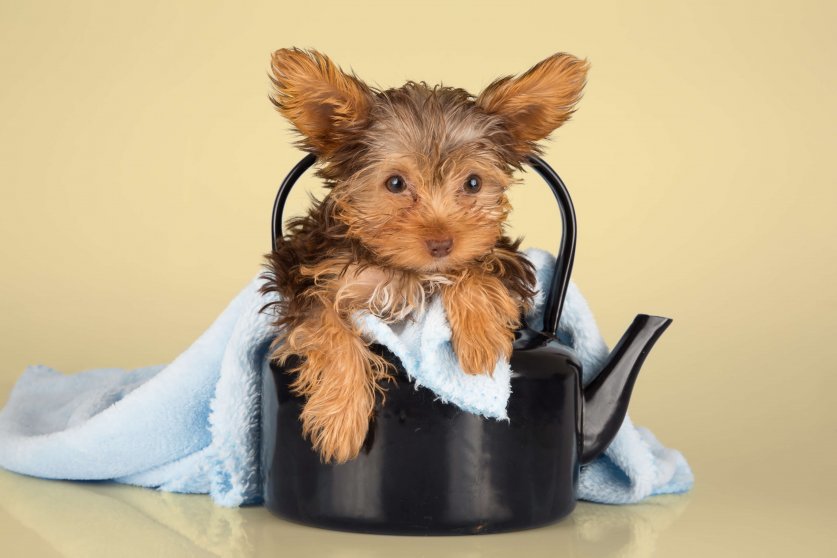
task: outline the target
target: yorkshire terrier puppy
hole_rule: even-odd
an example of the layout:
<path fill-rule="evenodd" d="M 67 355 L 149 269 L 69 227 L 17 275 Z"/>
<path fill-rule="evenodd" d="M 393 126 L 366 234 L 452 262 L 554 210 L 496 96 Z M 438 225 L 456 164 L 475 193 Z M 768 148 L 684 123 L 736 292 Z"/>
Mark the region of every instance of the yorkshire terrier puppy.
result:
<path fill-rule="evenodd" d="M 351 317 L 356 310 L 366 310 L 387 321 L 398 321 L 421 309 L 431 295 L 441 296 L 452 331 L 452 344 L 462 369 L 469 374 L 491 374 L 499 358 L 509 358 L 515 331 L 533 301 L 535 280 L 533 267 L 505 233 L 504 224 L 511 207 L 505 194 L 529 154 L 542 154 L 540 142 L 570 117 L 586 83 L 587 62 L 563 53 L 552 55 L 520 75 L 498 78 L 475 97 L 463 89 L 409 81 L 400 87 L 380 91 L 341 69 L 318 51 L 289 48 L 271 54 L 272 102 L 298 133 L 297 146 L 318 156 L 317 174 L 329 189 L 326 197 L 314 201 L 307 215 L 289 220 L 287 232 L 267 258 L 264 291 L 279 293 L 271 358 L 283 365 L 292 354 L 298 357 L 292 388 L 306 399 L 301 416 L 304 432 L 324 461 L 344 462 L 357 456 L 366 437 L 376 396 L 388 375 L 388 362 L 372 352 Z"/>

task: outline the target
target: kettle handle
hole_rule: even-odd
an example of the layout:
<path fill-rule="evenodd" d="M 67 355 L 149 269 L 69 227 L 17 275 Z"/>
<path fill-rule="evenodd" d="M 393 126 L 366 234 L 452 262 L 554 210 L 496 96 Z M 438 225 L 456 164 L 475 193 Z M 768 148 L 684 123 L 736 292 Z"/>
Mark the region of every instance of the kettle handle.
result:
<path fill-rule="evenodd" d="M 577 228 L 576 216 L 573 203 L 565 184 L 556 172 L 543 159 L 535 155 L 529 155 L 528 160 L 529 165 L 546 181 L 553 193 L 560 209 L 562 225 L 562 234 L 552 278 L 548 297 L 545 304 L 543 327 L 543 331 L 557 337 L 559 323 L 572 271 L 576 248 Z"/>
<path fill-rule="evenodd" d="M 309 153 L 295 165 L 284 179 L 278 189 L 275 199 L 273 209 L 271 227 L 272 236 L 271 241 L 272 250 L 276 251 L 277 239 L 283 236 L 282 229 L 282 216 L 287 198 L 294 184 L 302 174 L 316 162 L 316 156 L 314 153 Z"/>
<path fill-rule="evenodd" d="M 576 245 L 576 231 L 577 223 L 573 204 L 566 186 L 556 172 L 542 159 L 536 155 L 528 155 L 527 160 L 528 164 L 545 180 L 550 187 L 560 208 L 562 224 L 562 233 L 561 242 L 552 278 L 549 294 L 545 305 L 543 331 L 553 335 L 557 335 L 559 321 L 572 270 Z M 293 186 L 300 176 L 316 162 L 316 154 L 309 153 L 294 166 L 279 186 L 274 203 L 271 226 L 272 238 L 272 249 L 276 250 L 276 240 L 282 236 L 282 216 L 287 198 Z"/>

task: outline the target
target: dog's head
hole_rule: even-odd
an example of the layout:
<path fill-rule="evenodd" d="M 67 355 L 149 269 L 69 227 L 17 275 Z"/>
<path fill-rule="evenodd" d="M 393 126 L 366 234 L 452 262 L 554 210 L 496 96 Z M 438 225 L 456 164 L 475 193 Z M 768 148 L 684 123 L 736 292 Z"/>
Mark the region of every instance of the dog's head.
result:
<path fill-rule="evenodd" d="M 382 90 L 368 86 L 355 75 L 344 72 L 318 51 L 293 48 L 274 51 L 271 64 L 272 102 L 299 132 L 298 147 L 316 154 L 323 165 L 317 172 L 331 189 L 335 218 L 346 225 L 349 236 L 359 241 L 385 264 L 420 272 L 448 271 L 460 268 L 489 253 L 501 235 L 510 207 L 505 193 L 528 154 L 541 154 L 538 143 L 570 117 L 585 85 L 587 62 L 560 52 L 540 62 L 521 75 L 498 78 L 475 97 L 462 89 L 410 81 L 398 88 Z"/>

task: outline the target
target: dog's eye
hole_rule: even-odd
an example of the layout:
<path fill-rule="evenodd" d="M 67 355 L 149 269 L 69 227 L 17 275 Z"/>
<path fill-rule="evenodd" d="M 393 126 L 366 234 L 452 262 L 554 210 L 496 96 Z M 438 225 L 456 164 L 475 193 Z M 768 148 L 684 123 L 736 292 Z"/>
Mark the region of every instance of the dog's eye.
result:
<path fill-rule="evenodd" d="M 393 175 L 386 180 L 386 186 L 389 191 L 393 193 L 399 193 L 403 192 L 406 187 L 405 181 L 402 176 L 397 175 Z"/>
<path fill-rule="evenodd" d="M 466 180 L 463 186 L 464 190 L 469 193 L 476 193 L 480 191 L 482 183 L 480 177 L 475 174 L 471 174 Z"/>

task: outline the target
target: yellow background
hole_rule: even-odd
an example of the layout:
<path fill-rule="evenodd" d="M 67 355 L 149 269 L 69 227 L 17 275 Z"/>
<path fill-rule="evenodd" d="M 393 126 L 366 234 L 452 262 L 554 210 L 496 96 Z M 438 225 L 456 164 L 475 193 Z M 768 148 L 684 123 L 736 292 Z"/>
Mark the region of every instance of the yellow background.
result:
<path fill-rule="evenodd" d="M 837 177 L 836 167 L 837 11 L 835 2 L 321 2 L 2 2 L 0 6 L 0 353 L 0 402 L 27 364 L 43 363 L 70 373 L 92 367 L 133 367 L 170 361 L 196 338 L 258 269 L 269 244 L 270 211 L 277 183 L 302 155 L 291 146 L 292 134 L 267 100 L 269 52 L 285 46 L 314 47 L 378 87 L 399 86 L 406 78 L 462 87 L 476 93 L 497 76 L 519 73 L 558 50 L 586 57 L 592 64 L 586 93 L 573 120 L 555 134 L 545 157 L 565 179 L 575 199 L 580 233 L 574 278 L 586 295 L 608 342 L 614 344 L 636 312 L 670 315 L 675 321 L 645 365 L 630 411 L 633 420 L 685 454 L 696 473 L 696 488 L 690 495 L 622 509 L 585 504 L 571 520 L 553 528 L 505 537 L 424 542 L 423 552 L 476 555 L 505 541 L 530 553 L 560 548 L 593 553 L 628 548 L 627 540 L 644 532 L 661 556 L 815 554 L 833 550 L 837 415 L 835 404 Z M 138 523 L 105 507 L 125 493 L 152 509 L 175 505 L 209 514 L 205 497 L 179 497 L 121 487 L 88 488 L 1 475 L 7 494 L 0 491 L 0 534 L 40 551 L 71 555 L 76 551 L 60 541 L 137 539 L 134 546 L 167 540 L 158 531 L 126 528 Z M 558 236 L 557 213 L 543 183 L 531 172 L 513 194 L 513 227 L 531 245 L 554 249 Z M 294 541 L 316 556 L 316 540 L 325 555 L 360 556 L 392 553 L 382 540 L 295 528 L 274 542 Z M 89 529 L 89 539 L 50 528 L 49 505 L 21 512 L 19 506 L 51 499 L 67 506 L 84 499 L 105 529 Z M 283 523 L 252 510 L 228 511 L 265 553 Z M 644 515 L 649 509 L 678 510 L 676 520 L 655 523 Z M 292 210 L 300 211 L 306 200 L 301 188 L 292 199 Z"/>

